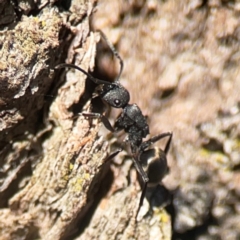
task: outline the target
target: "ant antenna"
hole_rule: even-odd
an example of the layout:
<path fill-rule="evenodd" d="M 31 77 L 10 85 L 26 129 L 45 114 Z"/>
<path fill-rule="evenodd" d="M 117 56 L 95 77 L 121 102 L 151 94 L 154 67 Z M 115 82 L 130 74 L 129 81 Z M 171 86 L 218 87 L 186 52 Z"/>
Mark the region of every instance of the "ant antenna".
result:
<path fill-rule="evenodd" d="M 58 69 L 67 67 L 76 69 L 81 72 L 83 73 L 91 80 L 95 83 L 98 84 L 104 84 L 111 85 L 115 83 L 105 81 L 97 78 L 95 78 L 88 73 L 84 70 L 73 64 L 69 64 L 63 63 L 64 64 L 60 64 L 54 67 L 56 68 L 54 69 Z"/>
<path fill-rule="evenodd" d="M 112 44 L 113 43 L 110 43 L 108 39 L 104 33 L 100 30 L 97 30 L 100 34 L 103 39 L 104 39 L 108 46 L 111 50 L 113 54 L 117 57 L 120 63 L 120 70 L 118 75 L 115 81 L 115 82 L 119 82 L 119 79 L 122 73 L 124 65 L 122 58 L 120 56 L 117 51 Z"/>

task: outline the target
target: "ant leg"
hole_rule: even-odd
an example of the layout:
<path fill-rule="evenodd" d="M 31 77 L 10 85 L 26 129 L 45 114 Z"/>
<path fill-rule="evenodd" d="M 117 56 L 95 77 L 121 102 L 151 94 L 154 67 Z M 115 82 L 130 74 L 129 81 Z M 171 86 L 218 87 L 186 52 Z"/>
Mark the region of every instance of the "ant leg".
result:
<path fill-rule="evenodd" d="M 135 167 L 140 175 L 142 179 L 144 184 L 143 187 L 139 203 L 135 218 L 137 218 L 138 214 L 143 203 L 144 198 L 146 193 L 147 187 L 147 185 L 149 181 L 149 179 L 146 172 L 143 170 L 142 166 L 139 161 L 137 156 L 136 159 L 133 155 L 133 160 Z"/>
<path fill-rule="evenodd" d="M 139 161 L 138 158 L 137 158 L 133 156 L 133 160 L 135 167 L 140 175 L 144 183 L 146 183 L 150 180 L 149 179 L 146 172 L 144 171 L 142 166 Z"/>
<path fill-rule="evenodd" d="M 147 187 L 147 182 L 144 182 L 144 184 L 141 195 L 138 207 L 135 218 L 137 218 L 137 217 L 142 205 L 143 205 L 143 201 L 146 193 Z"/>
<path fill-rule="evenodd" d="M 109 131 L 114 132 L 115 132 L 115 130 L 112 126 L 108 119 L 103 115 L 99 113 L 83 113 L 85 112 L 82 113 L 80 114 L 86 117 L 95 118 L 100 118 L 104 125 Z"/>
<path fill-rule="evenodd" d="M 109 41 L 105 34 L 100 30 L 97 31 L 100 33 L 102 38 L 104 39 L 108 46 L 111 50 L 113 54 L 117 57 L 120 63 L 120 70 L 118 75 L 115 81 L 118 82 L 122 72 L 124 64 L 123 65 L 123 61 L 122 59 L 115 48 L 114 47 Z"/>
<path fill-rule="evenodd" d="M 167 155 L 167 154 L 169 150 L 172 138 L 172 132 L 170 135 L 167 143 L 164 150 L 165 154 Z"/>
<path fill-rule="evenodd" d="M 165 147 L 164 151 L 167 155 L 167 153 L 170 147 L 170 145 L 172 138 L 172 132 L 165 132 L 167 133 L 162 133 L 158 135 L 153 137 L 146 141 L 141 144 L 140 149 L 140 153 L 144 152 L 145 148 L 146 149 L 156 142 L 163 138 L 168 137 L 169 137 L 169 139 Z"/>
<path fill-rule="evenodd" d="M 109 155 L 105 160 L 105 162 L 109 161 L 110 160 L 119 154 L 122 150 L 121 148 L 117 150 Z"/>
<path fill-rule="evenodd" d="M 104 162 L 101 166 L 105 164 L 111 160 L 116 156 L 123 150 L 121 149 L 119 149 L 115 151 L 108 156 L 106 158 L 104 161 Z"/>

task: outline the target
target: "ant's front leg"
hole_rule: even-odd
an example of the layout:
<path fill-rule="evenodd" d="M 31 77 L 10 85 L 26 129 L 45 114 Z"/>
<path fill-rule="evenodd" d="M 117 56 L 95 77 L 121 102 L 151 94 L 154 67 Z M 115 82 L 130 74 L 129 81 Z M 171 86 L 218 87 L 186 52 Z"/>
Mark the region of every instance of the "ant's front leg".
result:
<path fill-rule="evenodd" d="M 80 114 L 86 117 L 94 118 L 98 118 L 102 121 L 104 125 L 109 131 L 114 132 L 115 132 L 115 130 L 112 126 L 108 119 L 103 114 L 97 113 L 85 113 L 84 112 L 80 113 Z"/>
<path fill-rule="evenodd" d="M 112 153 L 105 159 L 104 163 L 105 163 L 111 160 L 116 156 L 123 150 L 121 148 L 117 150 Z"/>
<path fill-rule="evenodd" d="M 119 154 L 122 150 L 123 149 L 119 149 L 115 151 L 108 156 L 106 158 L 103 163 L 100 167 L 101 167 L 110 161 Z"/>

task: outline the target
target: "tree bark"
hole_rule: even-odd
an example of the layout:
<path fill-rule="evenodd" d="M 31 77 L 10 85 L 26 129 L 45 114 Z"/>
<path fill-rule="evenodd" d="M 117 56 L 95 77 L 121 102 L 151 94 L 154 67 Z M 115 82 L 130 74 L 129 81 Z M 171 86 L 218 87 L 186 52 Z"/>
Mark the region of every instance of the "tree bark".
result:
<path fill-rule="evenodd" d="M 125 187 L 123 191 L 113 194 L 108 203 L 107 209 L 102 209 L 102 202 L 98 210 L 94 228 L 85 228 L 102 195 L 97 193 L 103 178 L 109 168 L 109 164 L 103 164 L 108 152 L 108 143 L 102 137 L 98 135 L 100 123 L 97 119 L 87 119 L 77 113 L 80 111 L 91 111 L 91 99 L 88 88 L 85 84 L 86 76 L 79 72 L 70 70 L 64 75 L 53 69 L 57 64 L 65 61 L 82 67 L 87 71 L 93 71 L 96 48 L 96 44 L 99 40 L 99 34 L 90 31 L 90 20 L 94 11 L 95 1 L 82 2 L 74 1 L 68 6 L 62 2 L 28 2 L 16 4 L 2 1 L 2 9 L 1 26 L 3 30 L 1 34 L 1 73 L 0 77 L 1 105 L 1 131 L 0 135 L 1 141 L 0 239 L 71 239 L 75 238 L 92 239 L 115 239 L 122 235 L 121 239 L 135 238 L 136 226 L 135 217 L 138 201 L 131 201 L 138 197 L 139 187 L 136 180 L 136 173 L 132 173 L 133 184 Z M 125 177 L 119 182 L 126 182 L 131 168 L 128 160 L 123 171 Z M 168 219 L 166 231 L 170 233 Z M 107 183 L 109 189 L 113 179 Z M 102 225 L 108 223 L 102 232 Z M 148 234 L 143 230 L 141 236 Z"/>
<path fill-rule="evenodd" d="M 36 238 L 49 239 L 63 239 L 75 232 L 77 219 L 82 218 L 93 201 L 91 195 L 101 174 L 99 167 L 107 154 L 107 145 L 97 135 L 99 124 L 96 120 L 91 123 L 82 116 L 72 114 L 71 106 L 79 104 L 84 94 L 85 78 L 82 74 L 69 72 L 64 80 L 54 69 L 55 64 L 63 61 L 68 48 L 67 61 L 72 62 L 75 58 L 75 63 L 87 69 L 92 69 L 94 65 L 95 47 L 99 37 L 90 31 L 89 22 L 95 3 L 90 1 L 83 3 L 73 1 L 68 11 L 49 3 L 31 6 L 26 10 L 21 4 L 13 6 L 7 2 L 1 3 L 7 12 L 11 7 L 13 15 L 3 28 L 1 39 L 1 169 L 1 188 L 0 239 L 32 239 Z M 37 11 L 35 17 L 31 16 L 31 11 Z M 51 100 L 51 104 L 45 102 L 46 98 Z M 21 21 L 16 15 L 21 13 Z M 18 11 L 15 15 L 14 10 Z M 73 23 L 76 27 L 72 28 Z"/>
<path fill-rule="evenodd" d="M 0 4 L 0 202 L 0 239 L 155 239 L 194 239 L 233 239 L 239 239 L 239 170 L 240 102 L 239 60 L 239 3 L 232 1 L 142 1 L 100 0 L 96 9 L 96 1 L 10 1 L 4 0 Z M 155 205 L 149 213 L 149 203 L 145 200 L 137 221 L 135 218 L 141 192 L 139 180 L 131 159 L 131 152 L 123 144 L 124 134 L 109 133 L 98 119 L 88 119 L 78 113 L 96 111 L 101 112 L 102 102 L 100 98 L 92 99 L 94 85 L 83 73 L 70 69 L 53 69 L 59 63 L 73 63 L 94 74 L 97 78 L 113 81 L 118 73 L 118 61 L 107 54 L 99 34 L 93 29 L 101 29 L 116 47 L 124 61 L 124 69 L 120 81 L 130 91 L 131 103 L 136 103 L 148 117 L 150 137 L 165 131 L 173 131 L 173 144 L 167 157 L 170 171 L 162 183 L 173 197 L 167 212 L 164 205 L 156 205 L 166 196 L 163 191 L 154 196 Z M 111 162 L 104 162 L 110 152 L 109 145 L 113 150 L 123 146 L 124 150 Z M 112 122 L 116 119 L 116 109 L 112 109 L 109 116 Z M 160 141 L 156 146 L 162 146 Z"/>

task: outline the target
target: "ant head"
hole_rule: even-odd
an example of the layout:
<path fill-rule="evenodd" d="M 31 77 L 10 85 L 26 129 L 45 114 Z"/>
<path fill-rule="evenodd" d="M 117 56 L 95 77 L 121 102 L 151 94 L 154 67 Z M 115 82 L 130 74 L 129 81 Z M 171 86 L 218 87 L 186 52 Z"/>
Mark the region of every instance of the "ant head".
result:
<path fill-rule="evenodd" d="M 108 104 L 112 107 L 117 108 L 124 108 L 128 103 L 130 99 L 130 97 L 129 93 L 124 87 L 119 84 L 115 83 L 111 83 L 113 84 L 103 84 L 99 85 L 96 89 L 97 94 Z"/>

